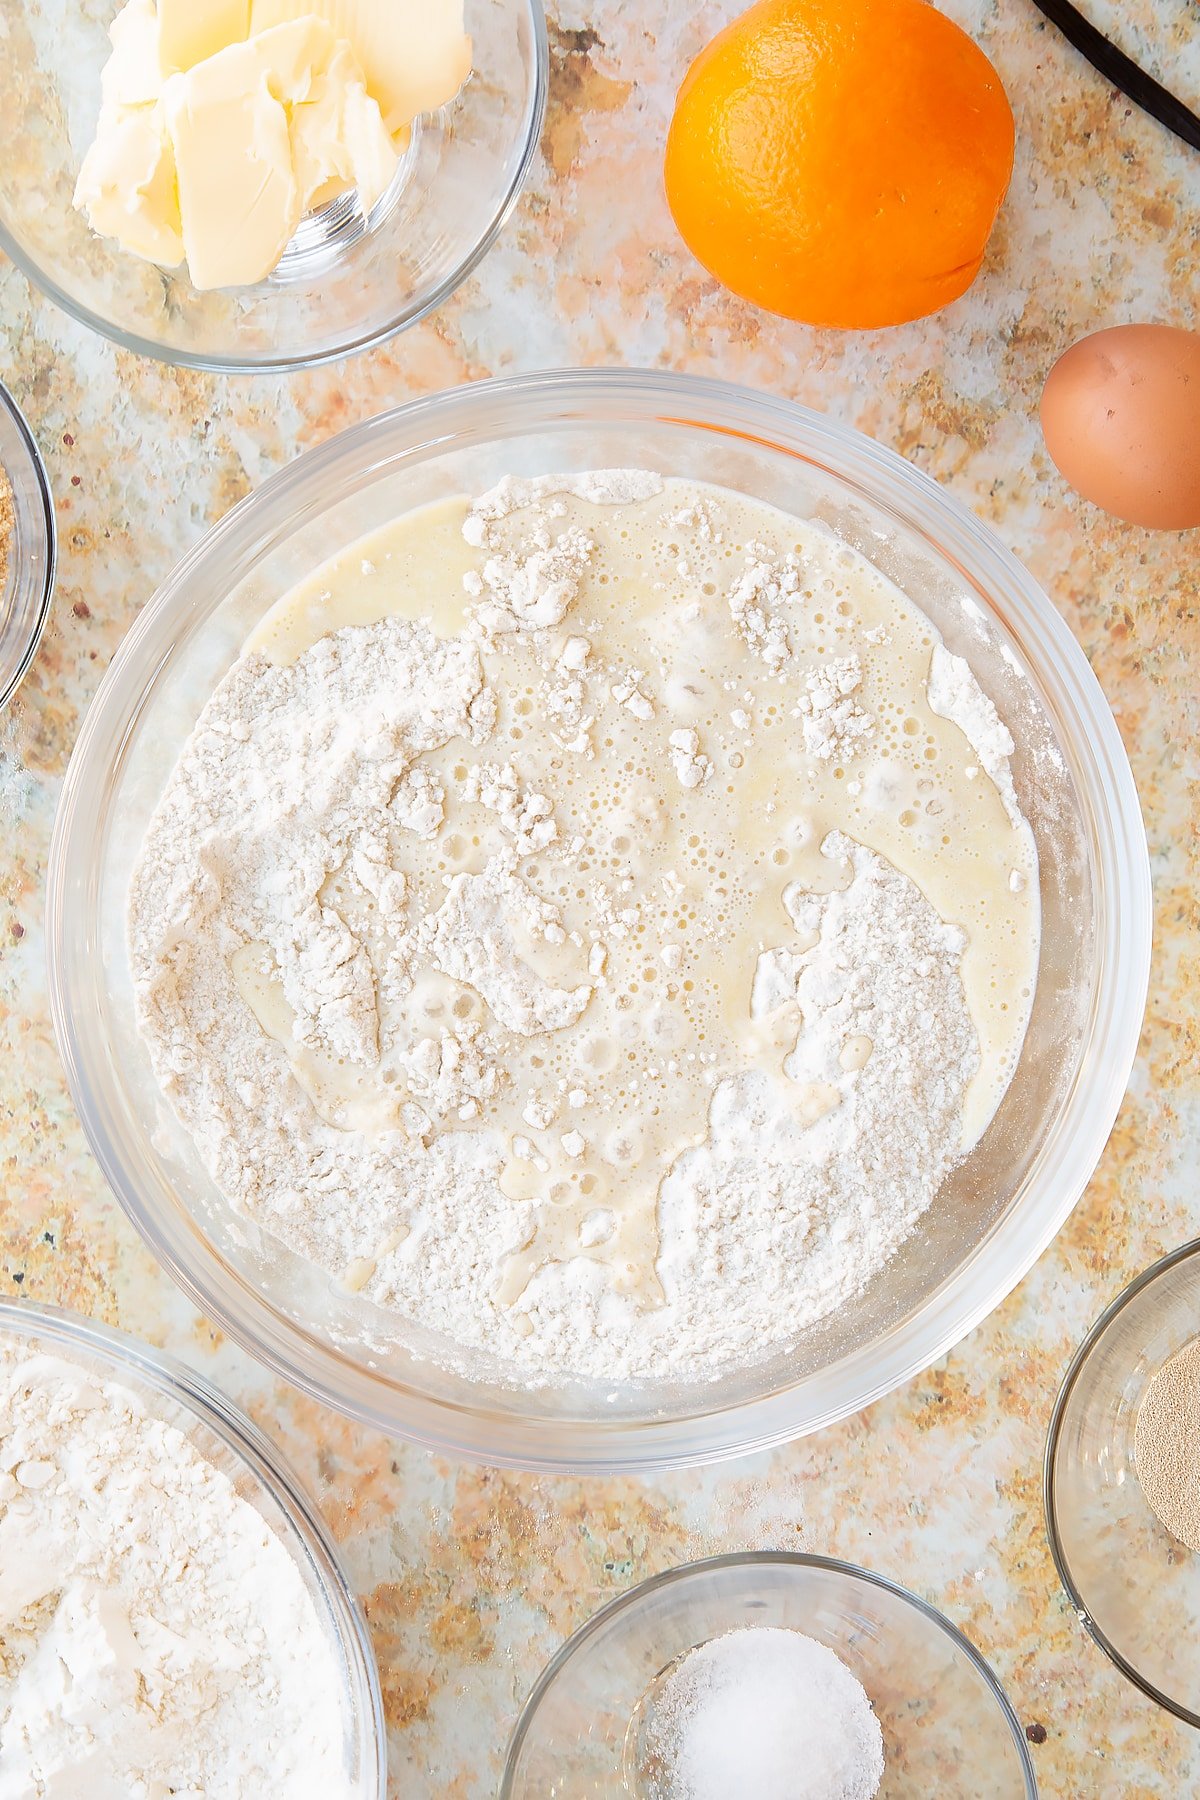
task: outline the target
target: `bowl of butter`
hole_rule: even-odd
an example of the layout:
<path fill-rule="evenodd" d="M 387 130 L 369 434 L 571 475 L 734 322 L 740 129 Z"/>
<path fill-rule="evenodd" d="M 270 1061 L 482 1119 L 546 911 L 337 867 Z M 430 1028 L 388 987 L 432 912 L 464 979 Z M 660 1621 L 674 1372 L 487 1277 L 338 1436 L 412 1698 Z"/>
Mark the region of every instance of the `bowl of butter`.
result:
<path fill-rule="evenodd" d="M 0 205 L 0 246 L 66 311 L 131 350 L 188 366 L 225 370 L 303 367 L 363 350 L 412 324 L 452 293 L 490 247 L 518 196 L 536 144 L 545 103 L 547 55 L 541 0 L 202 0 L 116 0 L 85 11 L 60 0 L 34 0 L 8 23 L 0 80 L 0 148 L 7 177 Z"/>

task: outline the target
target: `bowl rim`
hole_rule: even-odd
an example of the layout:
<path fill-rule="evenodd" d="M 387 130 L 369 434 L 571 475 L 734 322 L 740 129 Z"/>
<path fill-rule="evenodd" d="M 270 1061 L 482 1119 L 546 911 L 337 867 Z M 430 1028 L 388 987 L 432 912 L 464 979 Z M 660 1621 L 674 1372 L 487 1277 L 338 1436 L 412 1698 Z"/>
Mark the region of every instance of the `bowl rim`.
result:
<path fill-rule="evenodd" d="M 1058 1578 L 1075 1615 L 1091 1639 L 1127 1680 L 1157 1705 L 1194 1729 L 1200 1730 L 1200 1709 L 1193 1710 L 1164 1693 L 1119 1650 L 1093 1618 L 1074 1575 L 1059 1528 L 1058 1491 L 1055 1465 L 1066 1416 L 1075 1389 L 1083 1371 L 1104 1335 L 1126 1306 L 1170 1271 L 1200 1254 L 1200 1236 L 1163 1255 L 1132 1279 L 1100 1313 L 1075 1351 L 1060 1386 L 1051 1415 L 1043 1461 L 1043 1502 L 1049 1546 Z"/>
<path fill-rule="evenodd" d="M 334 1620 L 339 1644 L 356 1682 L 365 1796 L 370 1800 L 385 1800 L 388 1773 L 386 1723 L 377 1661 L 366 1620 L 342 1566 L 331 1533 L 287 1457 L 227 1394 L 200 1372 L 144 1340 L 74 1310 L 31 1299 L 0 1299 L 0 1334 L 46 1340 L 107 1364 L 118 1382 L 129 1373 L 196 1418 L 224 1444 L 274 1500 L 297 1533 L 310 1558 Z"/>
<path fill-rule="evenodd" d="M 23 652 L 7 676 L 0 670 L 0 711 L 10 701 L 33 665 L 48 620 L 57 577 L 58 549 L 57 518 L 47 468 L 39 445 L 25 414 L 8 385 L 0 378 L 0 402 L 17 432 L 26 453 L 40 505 L 38 515 L 43 531 L 44 570 L 40 593 L 36 601 L 36 615 Z"/>
<path fill-rule="evenodd" d="M 891 450 L 812 409 L 739 384 L 664 371 L 593 367 L 494 378 L 421 397 L 354 425 L 284 467 L 237 504 L 174 568 L 128 630 L 86 714 L 57 807 L 47 883 L 47 958 L 51 1013 L 69 1087 L 94 1153 L 117 1196 L 153 1252 L 195 1302 L 252 1355 L 323 1403 L 444 1455 L 553 1473 L 631 1471 L 704 1464 L 772 1447 L 856 1413 L 925 1369 L 960 1341 L 1017 1285 L 1059 1230 L 1087 1185 L 1119 1109 L 1137 1046 L 1149 977 L 1151 915 L 1149 857 L 1132 773 L 1113 715 L 1082 651 L 1048 597 L 992 530 L 929 476 Z M 483 1406 L 432 1397 L 415 1383 L 391 1382 L 385 1395 L 377 1376 L 272 1309 L 258 1290 L 241 1283 L 252 1327 L 219 1289 L 213 1252 L 188 1247 L 189 1268 L 172 1248 L 166 1223 L 145 1210 L 94 1094 L 86 1051 L 73 1017 L 64 916 L 80 883 L 71 841 L 92 829 L 112 760 L 118 760 L 186 614 L 177 598 L 204 563 L 243 537 L 257 558 L 288 539 L 312 508 L 336 500 L 339 464 L 371 476 L 438 453 L 482 410 L 492 409 L 473 440 L 489 442 L 593 422 L 635 424 L 649 419 L 721 436 L 749 437 L 778 453 L 831 469 L 846 490 L 935 546 L 971 591 L 1003 598 L 1005 627 L 1035 667 L 1043 689 L 1072 714 L 1102 804 L 1081 794 L 1104 896 L 1090 1036 L 1054 1133 L 1026 1178 L 1042 1190 L 1040 1207 L 1012 1206 L 884 1345 L 847 1355 L 838 1394 L 816 1396 L 799 1381 L 766 1395 L 665 1421 L 650 1408 L 636 1421 L 492 1419 Z M 1095 1023 L 1103 1002 L 1111 1013 L 1100 1055 Z M 991 1259 L 987 1280 L 980 1280 L 980 1257 Z"/>
<path fill-rule="evenodd" d="M 533 37 L 532 95 L 520 155 L 507 188 L 483 233 L 421 303 L 402 306 L 390 320 L 353 338 L 313 351 L 267 354 L 261 357 L 231 354 L 206 354 L 168 346 L 124 328 L 74 297 L 40 265 L 11 231 L 0 213 L 0 250 L 18 267 L 30 283 L 65 314 L 122 349 L 171 366 L 222 374 L 279 374 L 317 367 L 362 353 L 387 342 L 440 308 L 467 280 L 490 251 L 521 196 L 538 148 L 547 110 L 550 67 L 549 40 L 543 0 L 518 0 L 527 10 Z"/>
<path fill-rule="evenodd" d="M 497 1800 L 511 1800 L 516 1761 L 544 1697 L 575 1654 L 616 1616 L 643 1603 L 653 1593 L 711 1571 L 729 1568 L 780 1566 L 810 1568 L 876 1587 L 911 1606 L 946 1635 L 976 1669 L 1008 1725 L 1025 1781 L 1026 1800 L 1037 1800 L 1036 1775 L 1021 1723 L 998 1677 L 982 1653 L 941 1610 L 893 1579 L 843 1559 L 812 1553 L 764 1550 L 725 1553 L 673 1566 L 640 1582 L 606 1602 L 567 1638 L 545 1665 L 520 1710 L 508 1744 Z"/>

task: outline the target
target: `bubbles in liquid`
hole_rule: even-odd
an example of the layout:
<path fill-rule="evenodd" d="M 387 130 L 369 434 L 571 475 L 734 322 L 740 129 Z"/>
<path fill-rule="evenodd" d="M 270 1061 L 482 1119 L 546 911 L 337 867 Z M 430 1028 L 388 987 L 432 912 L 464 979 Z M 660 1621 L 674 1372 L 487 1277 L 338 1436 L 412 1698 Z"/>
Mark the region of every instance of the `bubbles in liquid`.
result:
<path fill-rule="evenodd" d="M 817 843 L 839 821 L 894 860 L 932 855 L 928 829 L 911 798 L 913 774 L 938 760 L 943 742 L 952 787 L 957 752 L 946 727 L 933 732 L 902 671 L 933 644 L 930 632 L 850 555 L 815 542 L 791 520 L 736 498 L 714 496 L 707 502 L 723 541 L 706 541 L 697 527 L 662 529 L 660 510 L 636 521 L 618 510 L 567 503 L 597 541 L 593 569 L 564 628 L 589 637 L 586 711 L 595 711 L 590 758 L 564 753 L 555 738 L 571 736 L 545 711 L 549 677 L 526 642 L 509 641 L 484 658 L 489 679 L 506 694 L 504 738 L 466 752 L 461 742 L 433 759 L 447 788 L 447 829 L 432 845 L 405 854 L 433 907 L 444 892 L 438 878 L 484 862 L 507 842 L 494 821 L 480 830 L 453 794 L 474 760 L 512 761 L 524 790 L 547 793 L 559 834 L 551 847 L 519 866 L 534 891 L 562 909 L 564 927 L 581 938 L 567 986 L 588 981 L 594 991 L 578 1027 L 530 1041 L 505 1037 L 482 1005 L 474 1015 L 455 998 L 426 1017 L 439 1031 L 473 1023 L 497 1036 L 502 1083 L 498 1100 L 483 1102 L 482 1119 L 509 1118 L 552 1167 L 549 1178 L 529 1163 L 535 1204 L 565 1185 L 572 1242 L 582 1237 L 585 1175 L 565 1170 L 557 1139 L 575 1120 L 554 1082 L 591 1088 L 582 1117 L 592 1167 L 603 1158 L 615 1182 L 613 1256 L 625 1239 L 618 1212 L 637 1200 L 652 1215 L 657 1178 L 678 1148 L 668 1123 L 703 1132 L 711 1080 L 698 1055 L 714 1053 L 718 1075 L 734 1063 L 729 1021 L 747 1002 L 757 942 L 795 942 L 780 895 L 787 878 L 806 881 L 819 869 Z M 770 672 L 738 638 L 723 600 L 751 538 L 801 558 L 806 575 L 786 623 L 800 668 L 832 651 L 859 654 L 876 729 L 860 756 L 820 766 L 805 760 L 791 677 Z M 696 728 L 718 777 L 685 795 L 663 751 L 667 730 L 684 722 Z M 636 721 L 608 692 L 631 669 L 643 670 L 642 691 L 654 695 L 655 717 Z M 937 843 L 965 869 L 972 863 L 962 802 L 952 797 Z M 636 1113 L 644 1138 L 640 1161 L 607 1162 L 609 1139 L 619 1146 L 623 1108 Z M 516 1123 L 529 1096 L 550 1094 L 561 1115 L 542 1131 Z M 850 622 L 886 624 L 887 641 L 873 647 Z M 589 971 L 589 950 L 598 935 L 608 951 L 604 974 Z M 714 602 L 688 623 L 679 614 L 701 594 Z M 648 1100 L 668 1083 L 671 1100 L 658 1112 Z M 660 971 L 660 952 L 671 944 L 680 963 Z M 890 793 L 869 785 L 880 771 L 897 784 Z M 658 886 L 667 869 L 686 891 L 677 893 Z M 613 923 L 623 908 L 635 914 L 616 936 Z M 730 721 L 735 706 L 754 723 Z"/>

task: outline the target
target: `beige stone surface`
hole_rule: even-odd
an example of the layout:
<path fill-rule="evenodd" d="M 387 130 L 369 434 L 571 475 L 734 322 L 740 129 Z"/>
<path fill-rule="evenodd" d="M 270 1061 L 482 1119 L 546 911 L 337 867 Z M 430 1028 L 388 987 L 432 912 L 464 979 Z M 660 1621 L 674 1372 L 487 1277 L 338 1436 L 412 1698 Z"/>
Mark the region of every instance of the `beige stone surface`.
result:
<path fill-rule="evenodd" d="M 336 1533 L 374 1630 L 390 1721 L 394 1794 L 451 1798 L 492 1793 L 517 1707 L 549 1653 L 602 1601 L 661 1567 L 714 1549 L 795 1545 L 864 1562 L 940 1604 L 993 1662 L 1028 1730 L 1044 1796 L 1177 1796 L 1200 1790 L 1200 1741 L 1132 1689 L 1084 1636 L 1061 1595 L 1045 1544 L 1039 1465 L 1053 1393 L 1074 1346 L 1099 1308 L 1154 1256 L 1195 1233 L 1200 1122 L 1200 534 L 1154 535 L 1107 519 L 1069 493 L 1046 458 L 1035 419 L 1041 381 L 1058 352 L 1086 330 L 1138 318 L 1196 325 L 1200 159 L 1130 107 L 1064 45 L 1027 0 L 945 0 L 996 61 L 1017 110 L 1020 149 L 1012 192 L 976 288 L 941 316 L 899 330 L 852 336 L 804 329 L 757 313 L 715 287 L 676 239 L 660 189 L 661 146 L 672 93 L 690 57 L 737 6 L 726 0 L 563 0 L 552 21 L 553 81 L 548 126 L 528 190 L 493 255 L 440 313 L 369 357 L 290 378 L 216 378 L 139 361 L 73 324 L 0 259 L 0 363 L 43 443 L 57 497 L 63 559 L 52 621 L 34 670 L 0 724 L 0 1291 L 73 1306 L 187 1356 L 237 1396 L 297 1463 Z M 404 397 L 506 370 L 573 363 L 638 363 L 723 375 L 801 399 L 903 451 L 988 521 L 1045 585 L 1094 665 L 1128 745 L 1145 812 L 1155 880 L 1156 938 L 1149 1010 L 1131 1090 L 1101 1166 L 1067 1227 L 1017 1293 L 936 1368 L 841 1427 L 754 1461 L 650 1480 L 568 1481 L 453 1467 L 332 1416 L 265 1375 L 193 1313 L 110 1198 L 71 1107 L 48 1020 L 42 900 L 54 803 L 80 720 L 125 629 L 175 559 L 244 492 L 300 451 Z M 1200 29 L 1184 0 L 1095 0 L 1100 17 L 1194 101 L 1200 93 Z"/>

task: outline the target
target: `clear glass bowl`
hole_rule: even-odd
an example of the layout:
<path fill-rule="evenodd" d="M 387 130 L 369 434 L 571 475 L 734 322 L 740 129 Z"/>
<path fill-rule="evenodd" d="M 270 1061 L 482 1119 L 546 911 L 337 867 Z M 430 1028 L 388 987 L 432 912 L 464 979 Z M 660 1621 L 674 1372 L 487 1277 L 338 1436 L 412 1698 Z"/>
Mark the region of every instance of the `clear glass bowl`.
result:
<path fill-rule="evenodd" d="M 28 424 L 9 390 L 0 382 L 0 464 L 10 484 L 13 519 L 6 569 L 0 576 L 0 709 L 11 698 L 33 661 L 48 616 L 54 585 L 57 555 L 56 517 L 44 462 Z"/>
<path fill-rule="evenodd" d="M 1142 1692 L 1192 1726 L 1200 1729 L 1200 1559 L 1161 1524 L 1146 1501 L 1135 1469 L 1133 1433 L 1145 1389 L 1160 1367 L 1200 1333 L 1200 1239 L 1155 1263 L 1126 1288 L 1098 1319 L 1071 1363 L 1057 1400 L 1050 1427 L 1044 1471 L 1045 1503 L 1051 1548 L 1060 1578 L 1078 1617 L 1097 1644 Z"/>
<path fill-rule="evenodd" d="M 48 888 L 51 1008 L 73 1096 L 97 1157 L 131 1218 L 200 1307 L 269 1364 L 324 1401 L 440 1450 L 516 1466 L 605 1470 L 705 1461 L 777 1443 L 852 1413 L 930 1364 L 992 1309 L 1049 1243 L 1086 1185 L 1124 1092 L 1146 996 L 1150 927 L 1148 854 L 1129 767 L 1110 712 L 1081 652 L 1048 600 L 999 542 L 932 481 L 872 441 L 788 402 L 726 384 L 664 374 L 595 370 L 492 381 L 419 401 L 357 427 L 301 458 L 233 510 L 177 568 L 131 629 L 88 712 L 60 800 Z M 226 1206 L 156 1084 L 135 1020 L 124 927 L 128 878 L 150 815 L 200 709 L 264 610 L 318 564 L 413 505 L 490 486 L 503 474 L 635 464 L 727 485 L 824 523 L 898 580 L 970 662 L 1016 735 L 1015 782 L 1039 843 L 1044 924 L 1040 975 L 1021 1063 L 995 1121 L 903 1248 L 855 1302 L 808 1333 L 792 1352 L 710 1382 L 544 1387 L 515 1386 L 508 1369 L 478 1362 L 465 1374 L 446 1366 L 451 1347 L 342 1289 Z"/>
<path fill-rule="evenodd" d="M 176 1427 L 211 1465 L 226 1475 L 242 1500 L 253 1506 L 294 1563 L 336 1649 L 343 1676 L 347 1792 L 357 1800 L 387 1800 L 387 1748 L 382 1700 L 372 1642 L 326 1529 L 280 1452 L 225 1395 L 191 1370 L 143 1342 L 76 1314 L 23 1301 L 0 1303 L 0 1339 L 18 1339 L 133 1391 L 149 1414 Z"/>
<path fill-rule="evenodd" d="M 777 1627 L 800 1631 L 833 1649 L 863 1685 L 882 1727 L 886 1768 L 878 1800 L 1031 1800 L 1038 1790 L 1023 1733 L 1002 1688 L 978 1652 L 946 1618 L 915 1595 L 876 1574 L 826 1558 L 784 1552 L 724 1556 L 676 1568 L 643 1583 L 605 1606 L 568 1641 L 547 1666 L 525 1705 L 510 1744 L 498 1800 L 644 1800 L 654 1791 L 644 1750 L 657 1696 L 680 1658 L 720 1634 L 745 1627 Z"/>
<path fill-rule="evenodd" d="M 546 102 L 548 51 L 542 0 L 465 0 L 466 27 L 474 38 L 474 72 L 455 101 L 417 121 L 397 178 L 366 221 L 345 198 L 304 221 L 275 274 L 251 288 L 203 292 L 192 287 L 185 268 L 168 271 L 138 260 L 96 234 L 71 203 L 78 170 L 94 134 L 100 101 L 100 73 L 109 51 L 107 29 L 120 0 L 83 7 L 75 0 L 26 0 L 6 10 L 0 64 L 0 247 L 66 312 L 130 350 L 182 365 L 230 371 L 308 366 L 365 349 L 408 327 L 444 301 L 475 267 L 491 245 L 517 199 L 536 149 Z"/>

